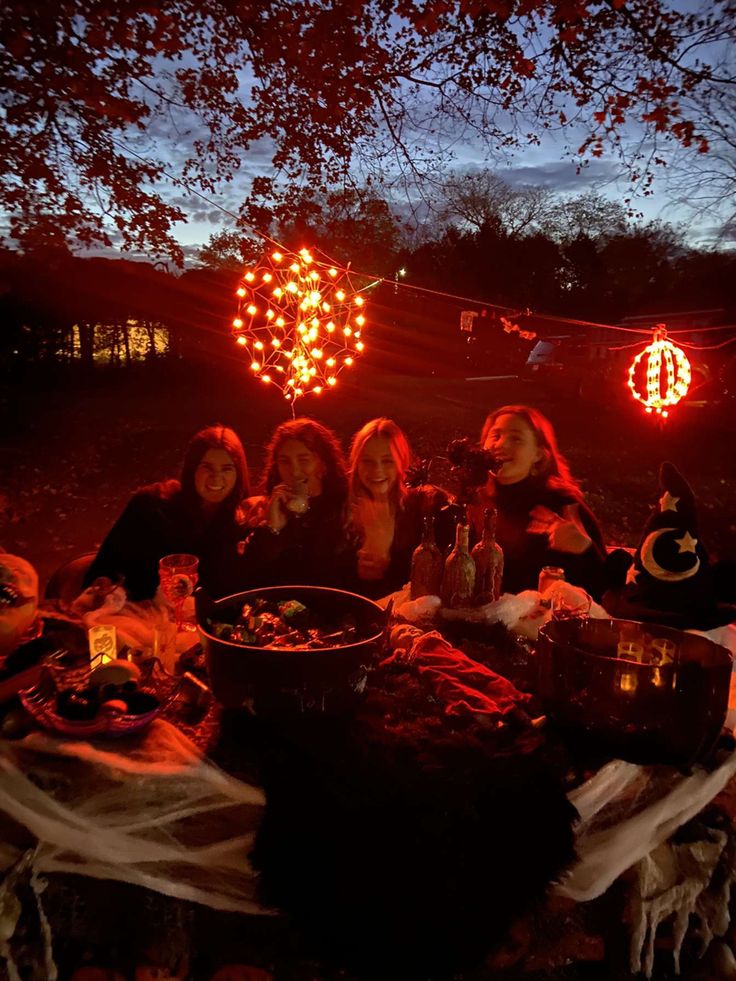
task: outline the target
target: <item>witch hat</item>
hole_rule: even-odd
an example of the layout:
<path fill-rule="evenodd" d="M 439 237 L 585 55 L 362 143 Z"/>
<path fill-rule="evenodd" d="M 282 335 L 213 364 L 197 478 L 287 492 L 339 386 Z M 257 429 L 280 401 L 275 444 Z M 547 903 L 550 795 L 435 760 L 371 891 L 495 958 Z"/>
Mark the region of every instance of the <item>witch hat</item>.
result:
<path fill-rule="evenodd" d="M 624 587 L 608 591 L 603 598 L 603 606 L 613 617 L 657 623 L 683 629 L 710 630 L 736 620 L 736 607 L 717 603 L 712 569 L 706 549 L 699 538 L 695 498 L 689 484 L 672 463 L 666 462 L 661 465 L 659 479 L 662 492 L 656 508 L 647 521 Z"/>

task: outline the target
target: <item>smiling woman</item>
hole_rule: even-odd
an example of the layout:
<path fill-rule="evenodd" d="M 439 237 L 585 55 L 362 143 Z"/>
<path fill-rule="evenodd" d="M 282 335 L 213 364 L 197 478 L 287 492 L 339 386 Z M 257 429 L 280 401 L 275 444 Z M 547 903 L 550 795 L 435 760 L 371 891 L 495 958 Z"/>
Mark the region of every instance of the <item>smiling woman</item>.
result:
<path fill-rule="evenodd" d="M 265 495 L 250 500 L 247 521 L 252 530 L 245 543 L 240 588 L 281 585 L 338 585 L 336 560 L 342 546 L 347 485 L 343 453 L 335 434 L 316 421 L 303 417 L 281 424 L 274 432 L 267 448 L 264 482 Z"/>
<path fill-rule="evenodd" d="M 174 553 L 186 553 L 198 556 L 200 581 L 214 597 L 221 596 L 235 589 L 229 578 L 237 559 L 237 543 L 245 534 L 241 503 L 248 494 L 250 487 L 246 457 L 240 440 L 234 431 L 220 424 L 202 430 L 193 437 L 186 450 L 180 481 L 168 480 L 142 488 L 135 493 L 103 542 L 85 578 L 86 586 L 102 575 L 114 580 L 122 579 L 129 598 L 134 601 L 152 598 L 158 586 L 158 562 L 161 557 Z"/>
<path fill-rule="evenodd" d="M 596 518 L 584 502 L 582 493 L 558 447 L 553 425 L 540 411 L 522 404 L 500 407 L 488 415 L 481 434 L 481 445 L 494 457 L 496 473 L 489 473 L 487 484 L 480 489 L 478 502 L 468 509 L 476 533 L 481 536 L 483 508 L 495 508 L 498 513 L 496 538 L 504 553 L 503 592 L 515 592 L 537 588 L 539 573 L 544 566 L 563 567 L 568 580 L 598 597 L 604 588 L 605 545 Z"/>
<path fill-rule="evenodd" d="M 412 554 L 421 541 L 425 517 L 435 519 L 440 526 L 437 530 L 440 545 L 448 544 L 450 519 L 440 508 L 448 502 L 447 495 L 437 487 L 426 486 L 409 488 L 406 482 L 407 471 L 411 462 L 411 451 L 405 434 L 392 419 L 376 418 L 365 424 L 353 437 L 350 455 L 350 543 L 347 576 L 355 591 L 371 597 L 381 597 L 402 587 L 409 580 Z"/>

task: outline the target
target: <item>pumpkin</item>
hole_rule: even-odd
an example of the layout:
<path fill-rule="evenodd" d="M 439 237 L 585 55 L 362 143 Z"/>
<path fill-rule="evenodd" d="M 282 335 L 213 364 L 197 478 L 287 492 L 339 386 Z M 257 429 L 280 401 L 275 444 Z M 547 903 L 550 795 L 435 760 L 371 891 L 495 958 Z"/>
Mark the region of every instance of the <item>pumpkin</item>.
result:
<path fill-rule="evenodd" d="M 24 635 L 30 628 L 36 616 L 38 601 L 38 575 L 32 565 L 23 558 L 7 553 L 0 553 L 0 663 L 19 646 Z"/>

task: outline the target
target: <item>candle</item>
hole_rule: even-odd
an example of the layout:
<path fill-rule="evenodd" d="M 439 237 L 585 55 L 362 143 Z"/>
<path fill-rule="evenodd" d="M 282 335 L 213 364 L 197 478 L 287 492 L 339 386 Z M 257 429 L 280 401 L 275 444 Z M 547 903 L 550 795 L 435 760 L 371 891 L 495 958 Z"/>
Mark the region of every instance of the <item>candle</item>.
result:
<path fill-rule="evenodd" d="M 617 677 L 616 682 L 619 689 L 623 694 L 630 695 L 635 694 L 638 686 L 638 679 L 635 670 L 620 669 L 617 673 Z"/>
<path fill-rule="evenodd" d="M 117 658 L 116 628 L 111 625 L 104 625 L 100 624 L 89 628 L 88 637 L 91 666 L 96 667 Z"/>

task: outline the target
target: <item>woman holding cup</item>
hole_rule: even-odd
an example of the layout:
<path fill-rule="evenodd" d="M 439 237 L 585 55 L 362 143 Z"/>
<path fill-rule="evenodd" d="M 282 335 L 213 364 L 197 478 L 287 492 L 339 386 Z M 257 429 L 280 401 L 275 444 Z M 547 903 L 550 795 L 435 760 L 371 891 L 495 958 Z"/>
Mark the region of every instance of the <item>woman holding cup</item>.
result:
<path fill-rule="evenodd" d="M 347 488 L 347 481 L 342 450 L 334 433 L 314 420 L 303 417 L 282 424 L 275 430 L 267 447 L 263 496 L 249 501 L 248 524 L 253 528 L 244 546 L 245 576 L 251 586 L 306 584 L 331 586 L 337 584 L 336 558 L 342 544 Z"/>
<path fill-rule="evenodd" d="M 237 544 L 246 534 L 244 513 L 241 506 L 250 489 L 247 462 L 241 441 L 233 430 L 219 424 L 203 429 L 194 436 L 186 449 L 180 479 L 162 481 L 137 490 L 104 540 L 83 582 L 87 586 L 100 576 L 122 581 L 129 599 L 135 601 L 152 599 L 159 585 L 159 560 L 184 553 L 199 560 L 197 572 L 200 581 L 216 598 L 233 591 L 233 567 L 237 559 Z"/>

